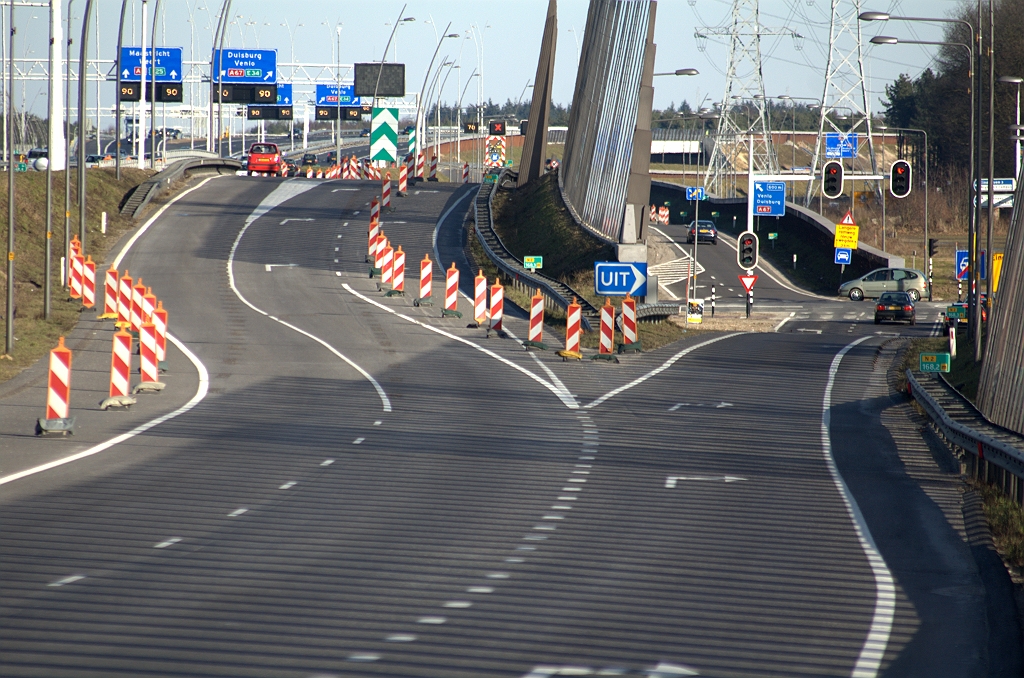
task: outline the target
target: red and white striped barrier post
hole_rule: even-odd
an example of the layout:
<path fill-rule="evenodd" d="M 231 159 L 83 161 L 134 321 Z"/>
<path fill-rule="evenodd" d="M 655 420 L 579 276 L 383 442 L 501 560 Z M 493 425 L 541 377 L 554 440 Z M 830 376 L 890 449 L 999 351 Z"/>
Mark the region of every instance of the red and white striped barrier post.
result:
<path fill-rule="evenodd" d="M 371 224 L 379 224 L 380 218 L 380 203 L 375 196 L 371 201 L 370 210 L 370 218 Z"/>
<path fill-rule="evenodd" d="M 405 264 L 406 255 L 399 244 L 393 255 L 392 280 L 392 289 L 386 293 L 386 297 L 404 295 Z"/>
<path fill-rule="evenodd" d="M 437 171 L 438 159 L 436 155 L 432 155 L 430 163 L 430 167 L 428 181 L 438 181 L 437 176 Z"/>
<path fill-rule="evenodd" d="M 432 270 L 433 266 L 429 254 L 425 254 L 423 259 L 420 263 L 420 278 L 419 297 L 413 300 L 414 306 L 432 306 Z"/>
<path fill-rule="evenodd" d="M 618 350 L 621 352 L 630 351 L 641 352 L 642 348 L 638 335 L 636 308 L 636 299 L 627 294 L 622 303 L 622 327 L 623 343 Z"/>
<path fill-rule="evenodd" d="M 371 220 L 368 230 L 368 253 L 365 262 L 374 262 L 375 258 L 377 239 L 379 232 L 379 224 Z"/>
<path fill-rule="evenodd" d="M 84 257 L 77 253 L 72 255 L 71 260 L 70 295 L 70 299 L 81 299 L 83 295 L 84 275 Z"/>
<path fill-rule="evenodd" d="M 462 170 L 462 184 L 469 184 L 469 163 L 464 163 Z"/>
<path fill-rule="evenodd" d="M 580 349 L 581 319 L 581 307 L 575 297 L 567 308 L 566 336 L 565 349 L 557 354 L 562 357 L 564 361 L 569 359 L 582 360 L 582 355 Z"/>
<path fill-rule="evenodd" d="M 456 317 L 461 318 L 462 314 L 457 309 L 458 302 L 459 272 L 453 261 L 450 268 L 446 270 L 445 295 L 444 308 L 442 312 L 442 317 Z"/>
<path fill-rule="evenodd" d="M 501 335 L 502 331 L 504 289 L 500 282 L 500 279 L 496 278 L 494 283 L 490 289 L 490 321 L 487 334 L 489 338 L 491 330 Z"/>
<path fill-rule="evenodd" d="M 132 287 L 131 298 L 130 320 L 131 324 L 130 331 L 137 334 L 140 330 L 143 320 L 142 315 L 143 299 L 146 289 L 140 276 L 136 281 L 136 285 Z"/>
<path fill-rule="evenodd" d="M 374 257 L 374 269 L 377 274 L 381 274 L 383 269 L 384 252 L 388 242 L 386 237 L 381 230 L 377 238 L 377 245 Z"/>
<path fill-rule="evenodd" d="M 613 360 L 614 328 L 615 309 L 608 298 L 606 298 L 605 305 L 600 308 L 600 328 L 599 349 L 598 358 Z"/>
<path fill-rule="evenodd" d="M 478 275 L 474 279 L 474 318 L 478 325 L 482 325 L 487 318 L 487 283 L 486 278 L 480 269 Z"/>
<path fill-rule="evenodd" d="M 424 175 L 425 165 L 425 154 L 421 151 L 417 150 L 416 157 L 416 176 L 422 179 Z"/>
<path fill-rule="evenodd" d="M 133 340 L 131 334 L 121 330 L 113 334 L 109 397 L 100 403 L 100 408 L 105 411 L 111 407 L 129 407 L 137 401 L 130 395 L 131 381 L 131 357 Z"/>
<path fill-rule="evenodd" d="M 158 391 L 162 390 L 166 386 L 159 381 L 159 367 L 157 357 L 157 350 L 156 329 L 154 324 L 150 322 L 144 322 L 140 327 L 140 383 L 135 386 L 134 393 Z"/>
<path fill-rule="evenodd" d="M 142 300 L 142 319 L 144 323 L 148 322 L 152 322 L 152 315 L 156 308 L 157 303 L 157 299 L 151 288 L 148 286 Z"/>
<path fill-rule="evenodd" d="M 118 319 L 117 306 L 119 278 L 117 270 L 112 266 L 105 272 L 104 281 L 104 307 L 103 312 L 97 319 Z"/>
<path fill-rule="evenodd" d="M 408 170 L 407 166 L 403 164 L 399 169 L 399 173 L 398 196 L 405 197 L 408 192 Z"/>
<path fill-rule="evenodd" d="M 60 337 L 56 348 L 52 349 L 50 353 L 46 410 L 46 416 L 38 420 L 36 434 L 43 434 L 51 432 L 73 433 L 74 418 L 69 417 L 70 389 L 72 358 L 72 352 L 64 346 L 64 337 Z"/>
<path fill-rule="evenodd" d="M 385 176 L 382 180 L 381 201 L 381 210 L 389 210 L 391 207 L 391 176 L 390 172 L 386 172 Z"/>
<path fill-rule="evenodd" d="M 663 206 L 658 208 L 658 222 L 664 225 L 669 224 L 669 207 Z"/>
<path fill-rule="evenodd" d="M 357 181 L 360 177 L 360 171 L 359 162 L 354 154 L 349 158 L 350 172 L 350 178 Z"/>
<path fill-rule="evenodd" d="M 125 274 L 119 279 L 119 289 L 117 309 L 117 319 L 115 326 L 119 329 L 125 329 L 131 326 L 130 318 L 131 308 L 131 301 L 133 285 L 133 279 L 129 276 L 129 272 L 126 268 Z"/>
<path fill-rule="evenodd" d="M 162 372 L 166 370 L 163 364 L 166 360 L 166 350 L 169 315 L 166 309 L 164 309 L 162 302 L 158 300 L 156 308 L 151 317 L 156 330 L 157 352 L 158 369 Z"/>
<path fill-rule="evenodd" d="M 314 172 L 313 168 L 308 168 L 306 172 L 306 179 L 310 179 L 314 178 Z"/>
<path fill-rule="evenodd" d="M 381 284 L 389 284 L 393 282 L 394 250 L 390 244 L 386 244 L 383 253 L 381 271 Z"/>
<path fill-rule="evenodd" d="M 652 223 L 658 223 L 658 211 L 657 206 L 651 204 L 650 208 L 650 212 L 649 221 Z"/>
<path fill-rule="evenodd" d="M 96 296 L 96 265 L 92 260 L 90 254 L 83 263 L 83 280 L 82 295 L 83 307 L 86 309 L 91 309 L 95 306 Z"/>
<path fill-rule="evenodd" d="M 543 342 L 544 304 L 544 298 L 539 288 L 531 298 L 530 315 L 528 338 L 523 343 L 524 349 L 535 348 L 547 350 L 547 346 Z"/>
<path fill-rule="evenodd" d="M 81 242 L 76 234 L 72 238 L 70 242 L 70 247 L 72 255 L 77 255 L 81 253 Z"/>

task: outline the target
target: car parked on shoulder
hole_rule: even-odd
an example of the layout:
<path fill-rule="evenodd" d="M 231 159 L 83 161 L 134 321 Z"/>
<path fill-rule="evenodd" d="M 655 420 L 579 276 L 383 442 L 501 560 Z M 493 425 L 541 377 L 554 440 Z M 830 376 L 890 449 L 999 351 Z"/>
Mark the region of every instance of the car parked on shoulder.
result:
<path fill-rule="evenodd" d="M 687 235 L 687 243 L 693 243 L 695 239 L 699 242 L 709 242 L 716 246 L 718 242 L 718 231 L 713 221 L 703 220 L 696 222 L 691 222 L 688 228 Z"/>
<path fill-rule="evenodd" d="M 886 292 L 907 292 L 912 299 L 916 302 L 928 293 L 927 276 L 922 272 L 914 269 L 898 268 L 880 268 L 872 271 L 860 277 L 842 284 L 838 291 L 838 296 L 847 296 L 854 301 L 859 301 L 868 298 L 877 298 Z"/>
<path fill-rule="evenodd" d="M 916 325 L 916 316 L 915 301 L 908 292 L 884 292 L 879 298 L 875 308 L 874 323 L 879 324 L 884 321 L 901 322 L 905 321 L 912 325 Z"/>
<path fill-rule="evenodd" d="M 280 174 L 282 166 L 283 159 L 276 144 L 266 143 L 255 143 L 250 147 L 246 164 L 246 169 L 250 172 L 263 172 L 275 174 Z"/>

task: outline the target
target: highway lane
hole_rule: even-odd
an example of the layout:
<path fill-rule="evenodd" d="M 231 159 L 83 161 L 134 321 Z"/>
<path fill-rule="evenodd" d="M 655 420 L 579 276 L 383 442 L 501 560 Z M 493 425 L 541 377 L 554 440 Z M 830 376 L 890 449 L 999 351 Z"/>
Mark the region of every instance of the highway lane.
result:
<path fill-rule="evenodd" d="M 3 588 L 0 644 L 6 675 L 181 675 L 522 676 L 541 665 L 576 665 L 633 672 L 665 662 L 710 676 L 848 675 L 863 646 L 876 601 L 875 580 L 822 453 L 821 410 L 828 368 L 848 338 L 809 334 L 727 336 L 703 347 L 698 339 L 611 365 L 565 363 L 524 351 L 401 298 L 383 299 L 361 262 L 372 182 L 311 182 L 227 177 L 210 182 L 140 240 L 127 263 L 167 290 L 168 303 L 189 310 L 175 318 L 175 330 L 211 371 L 211 395 L 200 406 L 116 453 L 131 456 L 158 444 L 163 452 L 126 471 L 99 457 L 48 475 L 33 496 L 0 503 Z M 429 249 L 435 219 L 460 201 L 460 188 L 440 185 L 399 201 L 383 228 L 416 261 Z M 902 656 L 908 639 L 933 649 L 957 621 L 937 608 L 923 612 L 943 633 L 917 632 L 899 615 L 885 666 Z M 902 552 L 927 587 L 931 575 L 914 548 Z M 438 242 L 450 244 L 461 215 L 452 213 Z M 963 576 L 963 551 L 939 568 Z M 682 350 L 690 350 L 667 369 L 650 374 Z M 366 370 L 388 398 L 343 358 Z M 595 405 L 595 400 L 629 384 L 633 386 Z M 262 201 L 268 212 L 249 220 Z"/>

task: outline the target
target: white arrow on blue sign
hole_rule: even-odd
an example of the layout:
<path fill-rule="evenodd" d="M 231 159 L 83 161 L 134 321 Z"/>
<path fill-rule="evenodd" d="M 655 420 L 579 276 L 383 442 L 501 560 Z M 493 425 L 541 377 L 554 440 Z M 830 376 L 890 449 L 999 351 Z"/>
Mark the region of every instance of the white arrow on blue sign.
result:
<path fill-rule="evenodd" d="M 686 187 L 686 200 L 693 200 L 702 201 L 706 199 L 706 196 L 704 187 Z"/>
<path fill-rule="evenodd" d="M 852 249 L 848 248 L 835 248 L 835 256 L 834 263 L 837 264 L 847 265 L 851 264 L 852 258 Z"/>
<path fill-rule="evenodd" d="M 786 185 L 781 182 L 762 182 L 754 181 L 754 214 L 758 216 L 785 216 L 785 201 Z"/>
<path fill-rule="evenodd" d="M 634 296 L 647 296 L 647 264 L 638 262 L 595 262 L 595 294 L 609 296 L 625 296 L 627 293 Z"/>
<path fill-rule="evenodd" d="M 276 84 L 277 68 L 276 70 L 277 50 L 268 50 L 224 49 L 221 61 L 221 50 L 214 50 L 212 61 L 214 72 L 219 68 L 220 74 L 217 82 L 231 84 L 239 83 L 246 84 Z"/>
<path fill-rule="evenodd" d="M 829 159 L 854 158 L 858 155 L 858 133 L 827 133 L 825 136 L 825 157 Z"/>
<path fill-rule="evenodd" d="M 183 81 L 182 64 L 182 47 L 157 47 L 155 63 L 153 57 L 153 51 L 151 47 L 146 47 L 147 81 L 152 82 L 155 67 L 155 82 L 179 82 Z M 130 47 L 121 48 L 120 70 L 119 74 L 121 82 L 141 81 L 142 69 L 141 70 L 142 52 L 141 47 Z"/>
<path fill-rule="evenodd" d="M 315 93 L 316 105 L 321 106 L 355 106 L 359 105 L 359 101 L 354 98 L 354 85 L 341 85 L 317 84 Z"/>
<path fill-rule="evenodd" d="M 277 99 L 276 104 L 282 106 L 289 106 L 293 104 L 292 93 L 292 84 L 277 84 Z"/>

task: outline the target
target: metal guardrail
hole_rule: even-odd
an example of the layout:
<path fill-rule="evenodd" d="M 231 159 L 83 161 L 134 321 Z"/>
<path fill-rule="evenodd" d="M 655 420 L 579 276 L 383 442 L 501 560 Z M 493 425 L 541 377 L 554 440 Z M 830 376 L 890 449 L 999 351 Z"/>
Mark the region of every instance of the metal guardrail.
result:
<path fill-rule="evenodd" d="M 664 302 L 649 304 L 638 304 L 636 309 L 638 320 L 646 318 L 666 318 L 672 315 L 682 315 L 685 311 L 684 305 Z"/>
<path fill-rule="evenodd" d="M 490 260 L 507 276 L 531 289 L 539 289 L 552 303 L 566 310 L 571 302 L 570 296 L 574 296 L 581 307 L 581 323 L 586 330 L 592 330 L 591 319 L 599 318 L 599 311 L 581 295 L 566 284 L 552 278 L 527 271 L 513 254 L 504 246 L 493 227 L 493 213 L 492 209 L 493 197 L 509 170 L 502 170 L 495 183 L 487 189 L 487 183 L 480 186 L 475 202 L 476 212 L 475 217 L 477 238 Z"/>
<path fill-rule="evenodd" d="M 160 191 L 165 189 L 190 171 L 202 168 L 216 170 L 225 169 L 235 171 L 242 170 L 242 163 L 237 160 L 226 158 L 190 158 L 173 163 L 160 172 L 138 186 L 122 207 L 119 213 L 129 215 L 133 218 L 137 217 L 145 207 Z"/>
<path fill-rule="evenodd" d="M 982 460 L 1008 471 L 1018 478 L 1024 478 L 1024 437 L 989 421 L 968 401 L 943 381 L 914 374 L 912 370 L 906 370 L 909 393 L 921 406 L 949 442 Z"/>

